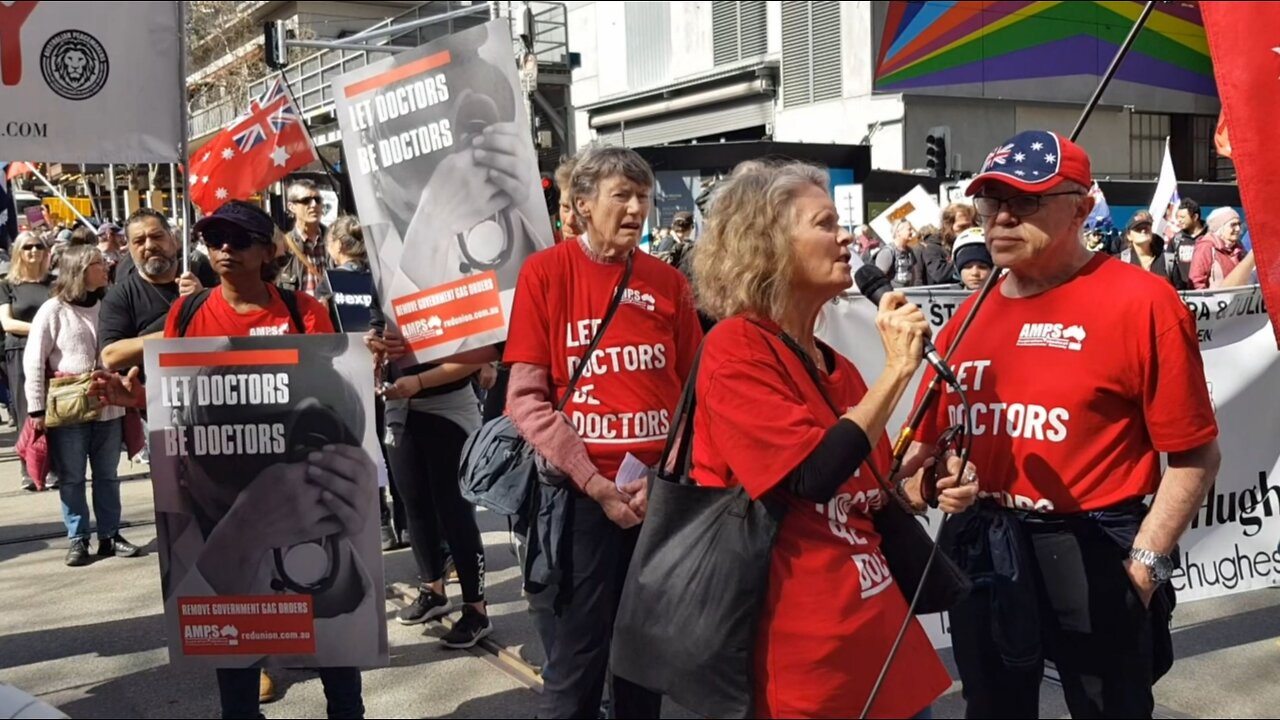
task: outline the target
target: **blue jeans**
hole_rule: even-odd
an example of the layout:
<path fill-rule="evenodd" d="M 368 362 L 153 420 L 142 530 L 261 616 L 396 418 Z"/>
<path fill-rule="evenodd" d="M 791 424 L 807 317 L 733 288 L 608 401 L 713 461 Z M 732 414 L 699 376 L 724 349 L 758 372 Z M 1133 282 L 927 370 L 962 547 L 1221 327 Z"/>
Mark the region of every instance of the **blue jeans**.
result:
<path fill-rule="evenodd" d="M 216 670 L 220 696 L 222 717 L 228 720 L 262 718 L 259 703 L 259 677 L 261 671 L 257 668 L 221 669 Z M 350 667 L 318 668 L 327 702 L 327 716 L 334 720 L 359 719 L 364 717 L 361 674 L 358 668 Z"/>
<path fill-rule="evenodd" d="M 100 539 L 113 538 L 118 532 L 121 514 L 121 501 L 117 470 L 120 459 L 123 427 L 121 418 L 108 421 L 86 423 L 48 429 L 48 443 L 50 455 L 59 480 L 59 490 L 64 520 L 69 539 L 88 539 L 90 535 L 89 508 L 86 499 L 86 468 L 91 465 L 93 474 L 93 511 L 97 521 L 97 534 Z"/>

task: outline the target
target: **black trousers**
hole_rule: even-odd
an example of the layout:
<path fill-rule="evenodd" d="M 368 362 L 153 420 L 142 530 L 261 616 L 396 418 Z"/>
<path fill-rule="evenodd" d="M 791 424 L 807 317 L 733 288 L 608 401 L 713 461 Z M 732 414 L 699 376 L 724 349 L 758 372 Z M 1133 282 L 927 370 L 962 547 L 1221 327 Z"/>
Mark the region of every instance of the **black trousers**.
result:
<path fill-rule="evenodd" d="M 391 472 L 404 505 L 411 546 L 419 568 L 421 582 L 428 583 L 443 579 L 444 561 L 441 538 L 447 541 L 458 573 L 464 602 L 475 603 L 484 601 L 484 552 L 473 506 L 462 497 L 459 481 L 459 468 L 462 448 L 467 438 L 463 429 L 448 419 L 428 413 L 409 411 L 400 443 L 387 449 Z"/>
<path fill-rule="evenodd" d="M 383 453 L 383 458 L 388 468 L 388 488 L 379 490 L 380 517 L 382 526 L 391 526 L 396 533 L 404 532 L 407 526 L 403 501 L 400 496 L 395 483 L 394 475 L 390 471 L 390 463 L 387 446 L 382 441 L 386 434 L 385 405 L 380 396 L 375 403 L 375 418 L 380 447 Z"/>
<path fill-rule="evenodd" d="M 222 717 L 226 720 L 238 720 L 262 718 L 259 702 L 259 684 L 260 668 L 238 668 L 234 669 L 217 669 L 217 675 Z M 336 720 L 357 720 L 364 717 L 361 674 L 358 668 L 351 667 L 317 668 L 327 701 L 327 717 Z"/>
<path fill-rule="evenodd" d="M 1046 656 L 1054 661 L 1061 677 L 1066 701 L 1073 718 L 1151 718 L 1154 709 L 1152 624 L 1148 609 L 1144 607 L 1123 566 L 1128 552 L 1096 527 L 1037 529 L 1034 523 L 1022 523 L 1031 535 L 1041 626 L 1041 641 Z M 1006 668 L 997 648 L 989 591 L 977 589 L 951 613 L 953 648 L 963 687 L 967 718 L 1038 718 L 1043 662 L 1028 668 Z"/>
<path fill-rule="evenodd" d="M 561 559 L 565 581 L 560 588 L 550 588 L 529 597 L 531 614 L 546 654 L 538 718 L 597 718 L 608 670 L 612 632 L 625 578 L 640 529 L 622 530 L 607 517 L 601 507 L 585 495 L 575 498 L 566 527 Z M 659 718 L 662 697 L 622 678 L 612 677 L 611 692 L 614 718 Z"/>
<path fill-rule="evenodd" d="M 13 411 L 13 420 L 16 428 L 20 431 L 27 417 L 28 408 L 25 392 L 25 372 L 23 364 L 24 349 L 10 349 L 5 351 L 5 362 L 8 381 L 12 399 Z"/>

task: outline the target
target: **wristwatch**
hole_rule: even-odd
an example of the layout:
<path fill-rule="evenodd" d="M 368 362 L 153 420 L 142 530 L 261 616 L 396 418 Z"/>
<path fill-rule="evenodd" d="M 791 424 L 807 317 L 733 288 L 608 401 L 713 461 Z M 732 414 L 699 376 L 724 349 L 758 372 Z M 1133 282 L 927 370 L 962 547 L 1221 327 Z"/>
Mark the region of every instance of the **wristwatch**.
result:
<path fill-rule="evenodd" d="M 1130 550 L 1129 558 L 1145 566 L 1150 570 L 1151 579 L 1158 584 L 1163 584 L 1171 579 L 1174 568 L 1173 558 L 1166 554 L 1159 554 L 1152 551 L 1135 547 Z"/>

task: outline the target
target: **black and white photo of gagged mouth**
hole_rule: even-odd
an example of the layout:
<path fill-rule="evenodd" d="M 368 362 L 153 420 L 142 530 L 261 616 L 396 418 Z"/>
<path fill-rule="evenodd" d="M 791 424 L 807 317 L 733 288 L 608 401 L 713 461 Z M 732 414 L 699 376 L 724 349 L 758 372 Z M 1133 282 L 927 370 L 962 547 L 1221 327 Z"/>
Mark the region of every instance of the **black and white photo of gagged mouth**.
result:
<path fill-rule="evenodd" d="M 98 94 L 106 84 L 109 74 L 109 60 L 103 44 L 93 36 L 80 30 L 65 30 L 53 35 L 44 45 L 41 54 L 41 68 L 43 76 L 50 89 L 62 97 L 71 100 L 87 100 Z"/>

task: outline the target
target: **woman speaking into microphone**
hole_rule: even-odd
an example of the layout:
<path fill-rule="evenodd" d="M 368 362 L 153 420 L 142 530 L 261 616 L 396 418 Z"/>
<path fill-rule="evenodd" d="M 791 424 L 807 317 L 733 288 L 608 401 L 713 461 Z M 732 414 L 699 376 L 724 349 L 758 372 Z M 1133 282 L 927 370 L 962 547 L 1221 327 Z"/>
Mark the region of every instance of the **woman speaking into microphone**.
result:
<path fill-rule="evenodd" d="M 808 165 L 749 162 L 740 166 L 713 194 L 705 234 L 694 253 L 695 280 L 702 308 L 722 320 L 706 338 L 697 377 L 692 478 L 701 486 L 742 486 L 754 500 L 771 495 L 787 508 L 772 551 L 767 592 L 761 611 L 754 656 L 755 714 L 760 717 L 858 717 L 909 609 L 888 569 L 872 517 L 889 499 L 875 475 L 889 472 L 891 455 L 884 428 L 919 365 L 928 324 L 921 310 L 896 291 L 882 297 L 876 323 L 887 358 L 885 368 L 869 387 L 851 362 L 814 337 L 815 323 L 823 306 L 852 285 L 851 235 L 840 226 L 825 172 Z M 932 702 L 952 683 L 919 623 L 913 621 L 870 713 L 874 717 L 926 717 Z M 976 484 L 960 484 L 958 458 L 938 484 L 940 508 L 951 513 L 962 511 L 975 502 Z M 924 508 L 917 476 L 895 486 L 912 507 Z"/>

